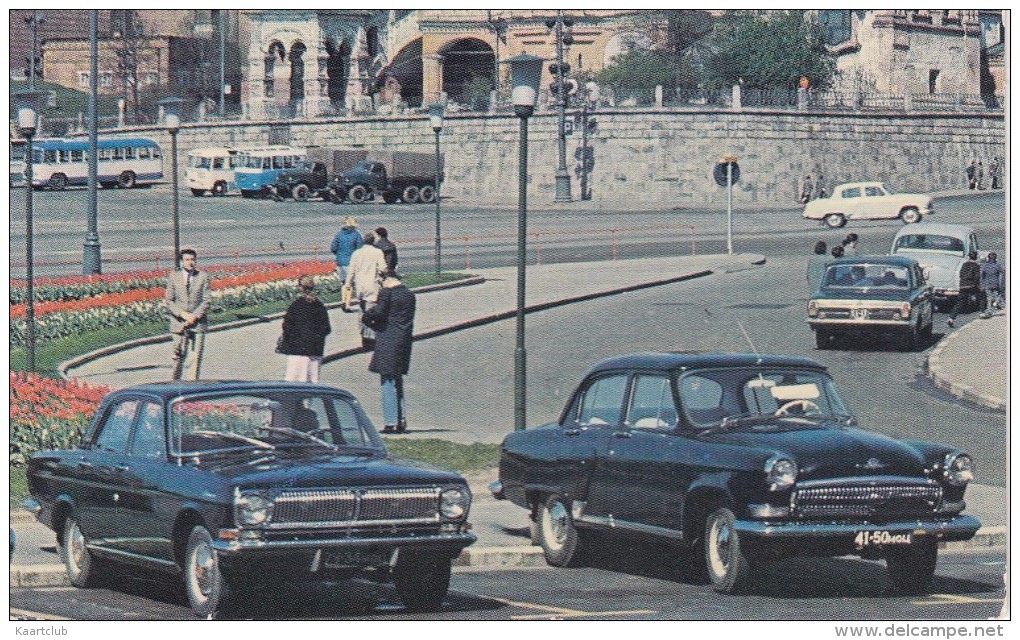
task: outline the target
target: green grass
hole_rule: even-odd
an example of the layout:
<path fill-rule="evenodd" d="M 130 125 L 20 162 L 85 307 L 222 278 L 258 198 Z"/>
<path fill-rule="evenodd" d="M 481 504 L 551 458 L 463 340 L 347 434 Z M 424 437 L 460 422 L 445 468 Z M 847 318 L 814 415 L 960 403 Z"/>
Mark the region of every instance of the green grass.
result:
<path fill-rule="evenodd" d="M 36 371 L 43 376 L 58 378 L 57 367 L 59 363 L 77 356 L 108 346 L 136 339 L 166 334 L 169 326 L 164 322 L 151 322 L 122 327 L 112 327 L 36 345 Z M 264 304 L 211 313 L 208 319 L 211 326 L 248 318 L 263 316 L 285 311 L 290 301 L 277 301 Z M 420 274 L 410 274 L 404 277 L 404 283 L 411 288 L 462 280 L 469 276 L 460 273 Z M 23 348 L 10 350 L 9 361 L 10 371 L 23 371 L 27 369 L 27 354 Z M 337 300 L 325 295 L 324 302 L 329 303 Z"/>
<path fill-rule="evenodd" d="M 12 515 L 22 508 L 21 503 L 22 499 L 28 496 L 27 480 L 25 467 L 17 467 L 12 465 L 10 468 L 10 507 Z"/>

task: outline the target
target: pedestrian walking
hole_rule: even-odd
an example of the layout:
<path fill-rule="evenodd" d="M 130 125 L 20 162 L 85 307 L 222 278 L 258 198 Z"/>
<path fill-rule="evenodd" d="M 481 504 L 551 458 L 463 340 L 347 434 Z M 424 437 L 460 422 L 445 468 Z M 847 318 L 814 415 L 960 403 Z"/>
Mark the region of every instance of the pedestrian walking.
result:
<path fill-rule="evenodd" d="M 413 341 L 413 327 L 416 304 L 415 294 L 402 283 L 397 273 L 386 269 L 376 305 L 364 313 L 364 318 L 373 325 L 376 334 L 376 344 L 369 366 L 369 371 L 379 374 L 380 378 L 384 431 L 402 433 L 407 430 L 406 407 L 402 377 L 408 373 Z"/>
<path fill-rule="evenodd" d="M 364 235 L 364 244 L 352 254 L 344 285 L 352 288 L 352 300 L 356 302 L 362 313 L 375 304 L 378 294 L 381 275 L 387 269 L 383 252 L 375 246 L 376 239 L 374 233 L 370 231 Z M 374 333 L 368 325 L 361 323 L 362 346 L 369 349 L 374 345 L 375 337 Z"/>
<path fill-rule="evenodd" d="M 302 275 L 298 280 L 299 297 L 293 301 L 288 308 L 283 321 L 282 333 L 276 348 L 277 352 L 287 356 L 285 381 L 318 383 L 326 336 L 331 332 L 331 328 L 326 307 L 316 296 L 314 279 L 309 275 Z"/>
<path fill-rule="evenodd" d="M 197 252 L 191 248 L 183 248 L 178 255 L 180 267 L 168 276 L 164 294 L 164 310 L 170 321 L 170 332 L 173 338 L 172 365 L 172 380 L 198 380 L 204 348 L 205 337 L 208 323 L 207 316 L 210 303 L 210 278 L 207 272 L 199 270 L 197 266 Z"/>
<path fill-rule="evenodd" d="M 860 255 L 858 248 L 858 234 L 850 232 L 842 242 L 844 255 L 850 257 L 855 257 Z"/>
<path fill-rule="evenodd" d="M 800 196 L 799 200 L 800 204 L 805 204 L 810 201 L 814 187 L 812 179 L 810 175 L 805 175 L 801 185 Z"/>
<path fill-rule="evenodd" d="M 376 240 L 376 246 L 383 252 L 387 267 L 391 271 L 396 271 L 397 267 L 398 259 L 397 249 L 394 243 L 388 239 L 388 230 L 381 226 L 374 229 Z"/>
<path fill-rule="evenodd" d="M 968 185 L 971 190 L 975 189 L 977 185 L 977 160 L 972 160 L 966 169 L 966 176 L 968 181 Z"/>
<path fill-rule="evenodd" d="M 984 190 L 984 181 L 985 171 L 983 165 L 983 163 L 979 161 L 977 164 L 976 173 L 976 181 L 978 190 Z"/>
<path fill-rule="evenodd" d="M 825 273 L 826 265 L 830 259 L 828 254 L 826 242 L 821 240 L 815 243 L 813 253 L 809 258 L 807 265 L 807 278 L 809 293 L 811 295 L 818 291 Z"/>
<path fill-rule="evenodd" d="M 980 299 L 980 288 L 981 268 L 977 261 L 978 252 L 971 250 L 968 255 L 968 260 L 961 265 L 959 276 L 959 295 L 951 310 L 947 325 L 953 327 L 957 316 L 963 311 L 971 309 L 977 306 Z"/>
<path fill-rule="evenodd" d="M 342 227 L 334 236 L 330 248 L 336 259 L 336 267 L 338 278 L 341 283 L 345 282 L 352 254 L 364 244 L 363 238 L 357 230 L 357 222 L 355 217 L 347 216 L 344 220 Z"/>
<path fill-rule="evenodd" d="M 991 183 L 991 189 L 997 189 L 1001 188 L 1001 163 L 998 157 L 994 157 L 990 163 L 988 168 L 988 172 Z"/>
<path fill-rule="evenodd" d="M 844 256 L 845 251 L 844 246 L 842 244 L 834 246 L 831 250 L 831 254 L 833 258 L 840 258 Z"/>
<path fill-rule="evenodd" d="M 986 319 L 991 317 L 993 309 L 1001 309 L 1005 282 L 1005 273 L 1002 267 L 997 261 L 997 256 L 996 252 L 990 252 L 985 261 L 980 264 L 980 286 L 983 303 L 981 317 Z"/>

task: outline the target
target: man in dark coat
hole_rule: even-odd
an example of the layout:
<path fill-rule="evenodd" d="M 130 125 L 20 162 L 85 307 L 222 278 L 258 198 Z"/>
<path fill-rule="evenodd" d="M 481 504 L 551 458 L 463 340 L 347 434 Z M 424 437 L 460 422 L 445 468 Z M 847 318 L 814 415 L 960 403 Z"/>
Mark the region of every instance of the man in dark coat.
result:
<path fill-rule="evenodd" d="M 396 272 L 398 260 L 397 248 L 393 242 L 388 239 L 388 230 L 384 227 L 380 227 L 375 228 L 376 242 L 376 247 L 382 251 L 388 269 L 393 272 Z"/>
<path fill-rule="evenodd" d="M 381 397 L 385 432 L 405 432 L 407 427 L 402 378 L 409 370 L 413 337 L 413 324 L 416 305 L 415 294 L 401 282 L 395 271 L 386 270 L 376 304 L 364 314 L 365 321 L 376 331 L 375 347 L 369 366 L 369 371 L 380 374 L 381 383 Z"/>
<path fill-rule="evenodd" d="M 955 319 L 964 308 L 971 308 L 973 298 L 980 302 L 980 266 L 977 261 L 978 253 L 972 249 L 968 255 L 968 260 L 961 265 L 959 276 L 959 295 L 950 313 L 947 325 L 952 328 L 955 323 Z"/>

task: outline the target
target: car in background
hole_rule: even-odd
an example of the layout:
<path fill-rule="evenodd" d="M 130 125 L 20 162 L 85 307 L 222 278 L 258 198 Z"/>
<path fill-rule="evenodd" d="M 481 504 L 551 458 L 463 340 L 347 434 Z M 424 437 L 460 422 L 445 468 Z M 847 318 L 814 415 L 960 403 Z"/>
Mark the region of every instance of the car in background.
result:
<path fill-rule="evenodd" d="M 803 218 L 819 220 L 831 228 L 839 228 L 844 226 L 848 220 L 866 220 L 899 219 L 906 224 L 921 222 L 923 217 L 934 213 L 931 196 L 922 194 L 898 193 L 887 183 L 877 182 L 858 182 L 838 185 L 832 191 L 831 196 L 810 201 L 804 207 Z"/>
<path fill-rule="evenodd" d="M 330 581 L 358 576 L 393 582 L 408 610 L 438 609 L 447 593 L 452 559 L 476 539 L 467 521 L 472 496 L 464 479 L 455 472 L 388 456 L 384 445 L 357 400 L 349 393 L 325 385 L 279 382 L 205 381 L 146 384 L 118 390 L 105 397 L 78 449 L 42 451 L 30 456 L 27 473 L 30 495 L 23 504 L 54 532 L 71 585 L 84 587 L 121 578 L 112 561 L 140 565 L 179 577 L 192 610 L 201 617 L 215 616 L 232 591 L 239 595 L 250 585 Z"/>
<path fill-rule="evenodd" d="M 889 255 L 905 256 L 917 260 L 924 270 L 932 287 L 935 305 L 939 309 L 951 306 L 959 296 L 959 274 L 961 266 L 966 262 L 971 251 L 977 252 L 980 259 L 985 257 L 985 253 L 980 250 L 976 232 L 972 227 L 964 225 L 925 222 L 919 225 L 902 228 L 894 237 Z"/>
<path fill-rule="evenodd" d="M 807 305 L 807 319 L 815 335 L 816 348 L 827 349 L 840 338 L 852 337 L 873 340 L 892 336 L 904 350 L 912 350 L 930 341 L 933 327 L 933 294 L 920 265 L 913 259 L 900 256 L 867 256 L 836 259 L 828 263 L 819 288 L 812 296 Z"/>
<path fill-rule="evenodd" d="M 489 486 L 494 495 L 527 509 L 548 563 L 558 567 L 575 565 L 596 533 L 624 544 L 658 542 L 708 576 L 716 592 L 733 593 L 749 590 L 757 564 L 793 556 L 837 556 L 852 554 L 871 559 L 884 558 L 891 581 L 900 592 L 923 593 L 934 574 L 940 542 L 973 538 L 981 523 L 963 513 L 965 488 L 973 478 L 973 458 L 956 447 L 920 441 L 900 441 L 884 434 L 859 428 L 825 367 L 809 358 L 759 354 L 640 353 L 613 357 L 594 366 L 582 379 L 557 422 L 509 434 L 502 443 L 498 480 Z"/>

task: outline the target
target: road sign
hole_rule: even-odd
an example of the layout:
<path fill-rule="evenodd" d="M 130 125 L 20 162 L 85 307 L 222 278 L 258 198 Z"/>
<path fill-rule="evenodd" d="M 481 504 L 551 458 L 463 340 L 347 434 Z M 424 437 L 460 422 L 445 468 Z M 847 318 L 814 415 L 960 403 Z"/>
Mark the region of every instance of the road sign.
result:
<path fill-rule="evenodd" d="M 736 159 L 731 160 L 723 159 L 715 165 L 713 172 L 713 176 L 717 184 L 723 187 L 727 187 L 727 167 L 732 165 L 732 184 L 736 184 L 740 179 L 740 169 Z"/>

